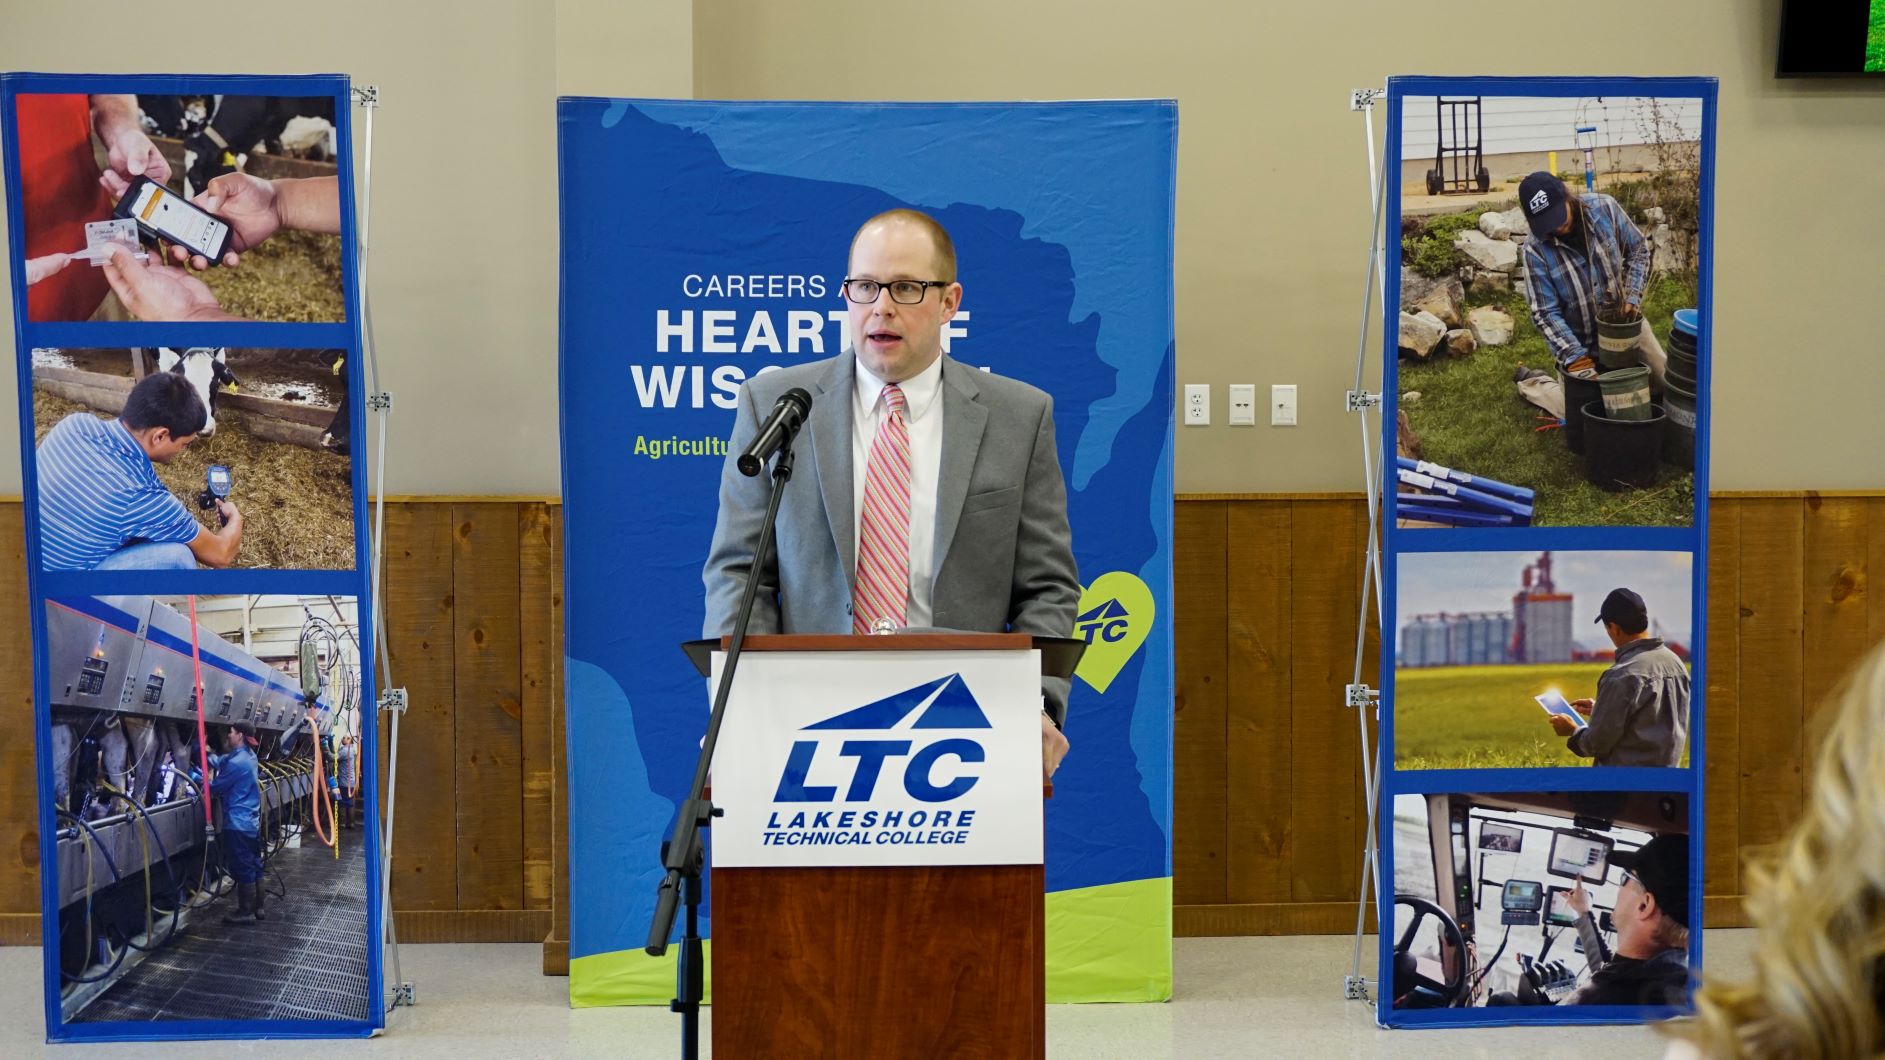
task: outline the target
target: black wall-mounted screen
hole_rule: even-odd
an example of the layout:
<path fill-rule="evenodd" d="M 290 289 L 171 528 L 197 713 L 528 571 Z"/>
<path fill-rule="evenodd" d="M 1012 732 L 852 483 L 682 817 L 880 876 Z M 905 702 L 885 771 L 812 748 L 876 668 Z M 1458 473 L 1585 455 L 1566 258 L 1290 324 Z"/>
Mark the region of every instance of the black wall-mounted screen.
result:
<path fill-rule="evenodd" d="M 1782 0 L 1780 43 L 1777 76 L 1857 76 L 1885 74 L 1885 0 Z"/>

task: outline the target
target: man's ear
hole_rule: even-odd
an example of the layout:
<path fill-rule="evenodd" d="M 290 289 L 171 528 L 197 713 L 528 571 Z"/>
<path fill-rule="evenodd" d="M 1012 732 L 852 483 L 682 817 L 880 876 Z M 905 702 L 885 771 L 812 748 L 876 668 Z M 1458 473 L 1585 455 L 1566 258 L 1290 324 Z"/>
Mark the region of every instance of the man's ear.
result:
<path fill-rule="evenodd" d="M 943 289 L 941 301 L 943 313 L 942 318 L 944 323 L 951 321 L 959 308 L 963 292 L 962 284 L 955 282 Z"/>

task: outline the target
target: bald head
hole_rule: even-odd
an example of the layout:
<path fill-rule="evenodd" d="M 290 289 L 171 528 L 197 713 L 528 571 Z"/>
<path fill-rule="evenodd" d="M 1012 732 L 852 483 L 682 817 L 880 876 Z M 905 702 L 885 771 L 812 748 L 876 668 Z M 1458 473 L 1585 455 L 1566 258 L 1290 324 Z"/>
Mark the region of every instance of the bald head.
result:
<path fill-rule="evenodd" d="M 957 261 L 952 239 L 940 223 L 926 213 L 914 209 L 898 208 L 883 212 L 867 220 L 855 233 L 851 245 L 851 256 L 855 258 L 858 239 L 874 227 L 911 226 L 927 235 L 933 247 L 935 274 L 925 279 L 953 282 L 957 279 Z"/>

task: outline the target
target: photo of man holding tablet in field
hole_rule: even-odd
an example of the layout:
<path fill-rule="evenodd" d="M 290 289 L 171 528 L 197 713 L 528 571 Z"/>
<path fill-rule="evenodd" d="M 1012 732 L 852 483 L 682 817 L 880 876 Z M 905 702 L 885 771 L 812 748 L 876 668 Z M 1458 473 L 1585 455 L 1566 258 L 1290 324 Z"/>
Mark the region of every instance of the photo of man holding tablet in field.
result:
<path fill-rule="evenodd" d="M 1693 565 L 1688 553 L 1629 550 L 1419 553 L 1400 556 L 1396 574 L 1393 696 L 1395 766 L 1402 770 L 1603 766 L 1681 767 L 1687 754 Z"/>
<path fill-rule="evenodd" d="M 1687 666 L 1658 637 L 1650 635 L 1648 609 L 1642 597 L 1630 588 L 1616 588 L 1606 597 L 1597 619 L 1616 648 L 1615 661 L 1599 678 L 1596 698 L 1572 701 L 1571 708 L 1589 719 L 1586 726 L 1560 714 L 1549 714 L 1548 722 L 1574 755 L 1592 759 L 1597 766 L 1679 767 L 1686 751 L 1689 720 L 1690 682 Z"/>

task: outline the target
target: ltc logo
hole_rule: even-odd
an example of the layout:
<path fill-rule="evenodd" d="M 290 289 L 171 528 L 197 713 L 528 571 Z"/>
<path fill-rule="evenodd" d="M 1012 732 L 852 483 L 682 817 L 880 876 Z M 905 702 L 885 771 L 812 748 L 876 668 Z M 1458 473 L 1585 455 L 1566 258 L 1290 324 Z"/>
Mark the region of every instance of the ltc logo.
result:
<path fill-rule="evenodd" d="M 1156 614 L 1156 604 L 1149 588 L 1133 574 L 1114 570 L 1103 575 L 1084 591 L 1078 605 L 1075 634 L 1086 641 L 1087 647 L 1074 673 L 1103 694 L 1147 638 Z"/>
<path fill-rule="evenodd" d="M 1103 604 L 1078 616 L 1075 627 L 1076 633 L 1090 645 L 1094 643 L 1096 638 L 1107 644 L 1115 644 L 1125 639 L 1129 629 L 1129 614 L 1117 599 L 1110 599 Z"/>
<path fill-rule="evenodd" d="M 987 755 L 982 744 L 970 738 L 956 737 L 930 741 L 912 754 L 915 739 L 847 738 L 840 744 L 837 757 L 855 760 L 843 802 L 866 802 L 872 799 L 887 760 L 909 758 L 903 765 L 902 787 L 912 799 L 931 803 L 957 799 L 973 788 L 980 778 L 957 771 L 949 779 L 939 779 L 939 763 L 949 757 L 963 764 L 982 763 Z M 958 673 L 949 675 L 803 727 L 802 731 L 889 732 L 895 730 L 926 734 L 935 730 L 992 729 L 992 725 Z M 809 776 L 822 742 L 817 738 L 795 741 L 775 794 L 775 802 L 836 802 L 837 786 L 809 784 Z M 913 724 L 903 724 L 916 714 Z"/>
<path fill-rule="evenodd" d="M 1530 199 L 1528 205 L 1530 210 L 1534 215 L 1543 211 L 1549 203 L 1547 192 L 1543 189 L 1539 189 Z"/>

